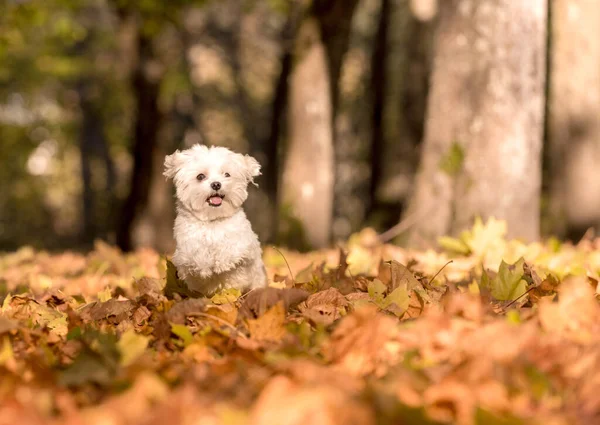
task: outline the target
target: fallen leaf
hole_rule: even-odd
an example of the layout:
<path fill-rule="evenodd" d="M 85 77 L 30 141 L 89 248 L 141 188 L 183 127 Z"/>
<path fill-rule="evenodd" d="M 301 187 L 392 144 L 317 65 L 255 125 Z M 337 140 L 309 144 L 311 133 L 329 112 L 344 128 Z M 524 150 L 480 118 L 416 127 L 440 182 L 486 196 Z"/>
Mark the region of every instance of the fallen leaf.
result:
<path fill-rule="evenodd" d="M 110 288 L 104 288 L 106 289 L 98 293 L 98 300 L 101 302 L 105 302 L 111 299 L 112 297 L 112 292 Z"/>
<path fill-rule="evenodd" d="M 189 346 L 193 341 L 193 336 L 189 328 L 182 324 L 171 324 L 171 332 L 182 340 L 185 347 Z"/>
<path fill-rule="evenodd" d="M 256 319 L 246 319 L 246 325 L 252 339 L 262 342 L 280 342 L 286 333 L 285 324 L 285 309 L 283 301 L 278 301 L 274 306 L 269 309 L 262 315 Z"/>
<path fill-rule="evenodd" d="M 559 290 L 558 302 L 554 303 L 547 299 L 542 299 L 539 304 L 539 319 L 545 331 L 560 334 L 568 338 L 587 343 L 600 331 L 600 307 L 594 296 L 595 291 L 590 287 L 585 278 L 570 278 L 563 282 Z"/>
<path fill-rule="evenodd" d="M 452 379 L 449 379 L 427 389 L 424 393 L 424 401 L 428 415 L 433 419 L 442 423 L 472 424 L 475 412 L 476 404 L 475 394 L 470 386 L 464 382 L 458 382 Z"/>
<path fill-rule="evenodd" d="M 151 312 L 148 308 L 144 306 L 141 306 L 133 313 L 132 318 L 133 320 L 136 325 L 142 325 L 144 321 L 145 321 L 150 317 L 152 313 Z"/>
<path fill-rule="evenodd" d="M 236 323 L 238 315 L 238 310 L 231 304 L 225 304 L 221 305 L 211 305 L 207 307 L 206 312 L 207 316 L 203 318 L 210 320 L 211 317 L 214 317 L 232 325 Z M 215 325 L 220 326 L 223 324 L 219 321 L 215 321 Z"/>
<path fill-rule="evenodd" d="M 378 305 L 382 306 L 385 298 L 385 294 L 387 290 L 385 284 L 378 279 L 374 279 L 373 281 L 369 283 L 368 288 L 368 293 L 373 302 Z"/>
<path fill-rule="evenodd" d="M 142 303 L 148 305 L 156 305 L 166 300 L 166 298 L 163 294 L 163 288 L 165 283 L 156 278 L 143 277 L 135 281 L 133 287 L 138 290 L 139 295 L 136 302 Z"/>
<path fill-rule="evenodd" d="M 150 294 L 155 295 L 160 294 L 164 286 L 159 279 L 155 278 L 146 277 L 142 277 L 142 278 L 135 280 L 134 285 L 140 295 L 146 295 Z"/>
<path fill-rule="evenodd" d="M 443 236 L 438 238 L 438 244 L 444 249 L 452 253 L 456 253 L 462 255 L 468 255 L 471 251 L 470 247 L 466 242 L 461 239 L 451 237 L 447 236 Z"/>
<path fill-rule="evenodd" d="M 0 335 L 4 333 L 6 333 L 12 330 L 18 329 L 18 324 L 12 320 L 9 319 L 2 316 L 0 316 Z"/>
<path fill-rule="evenodd" d="M 267 287 L 258 289 L 251 291 L 246 295 L 242 304 L 239 310 L 239 315 L 240 319 L 252 318 L 256 318 L 261 316 L 275 304 L 282 302 L 285 311 L 308 298 L 309 293 L 303 290 L 294 288 L 279 289 Z"/>
<path fill-rule="evenodd" d="M 396 261 L 391 261 L 387 262 L 382 262 L 380 266 L 380 270 L 378 278 L 388 287 L 390 292 L 399 287 L 403 287 L 407 292 L 421 286 L 420 282 L 415 277 L 411 271 L 405 266 Z"/>
<path fill-rule="evenodd" d="M 129 366 L 143 354 L 147 347 L 149 342 L 148 337 L 137 333 L 133 330 L 129 330 L 122 335 L 117 345 L 121 356 L 120 360 L 121 366 Z"/>
<path fill-rule="evenodd" d="M 513 265 L 510 265 L 502 261 L 499 269 L 498 275 L 491 281 L 491 294 L 496 300 L 503 301 L 513 301 L 525 294 L 527 287 L 527 282 L 523 279 L 524 275 L 523 267 L 524 263 L 524 259 L 521 259 Z"/>
<path fill-rule="evenodd" d="M 205 299 L 188 299 L 175 303 L 167 313 L 166 316 L 168 321 L 172 323 L 179 324 L 184 324 L 187 316 L 200 312 L 205 312 L 207 307 L 208 303 Z"/>
<path fill-rule="evenodd" d="M 313 277 L 313 264 L 311 263 L 306 267 L 298 272 L 295 277 L 294 281 L 298 284 L 302 284 L 307 283 L 311 281 Z"/>
<path fill-rule="evenodd" d="M 168 259 L 166 261 L 166 282 L 163 290 L 165 295 L 169 299 L 173 299 L 177 295 L 185 297 L 195 298 L 201 296 L 201 294 L 189 289 L 186 283 L 178 277 L 177 270 L 174 264 Z"/>
<path fill-rule="evenodd" d="M 410 302 L 410 298 L 407 289 L 403 286 L 398 286 L 387 296 L 383 302 L 383 308 L 390 311 L 396 315 L 396 316 L 400 316 L 409 309 Z"/>
<path fill-rule="evenodd" d="M 340 307 L 345 307 L 348 303 L 344 295 L 343 296 L 337 288 L 329 288 L 329 289 L 312 294 L 303 302 L 298 306 L 300 310 L 308 308 L 312 308 L 319 305 L 330 304 Z"/>
<path fill-rule="evenodd" d="M 66 386 L 80 386 L 89 383 L 93 383 L 101 385 L 108 385 L 116 375 L 120 355 L 117 345 L 116 336 L 91 330 L 86 330 L 77 338 L 84 343 L 83 349 L 79 353 L 73 362 L 69 365 L 59 374 L 59 384 Z"/>
<path fill-rule="evenodd" d="M 490 251 L 501 250 L 504 243 L 504 237 L 507 231 L 507 226 L 505 221 L 495 219 L 494 217 L 490 217 L 484 224 L 480 218 L 476 218 L 475 222 L 471 230 L 464 232 L 460 239 L 464 240 L 474 254 L 478 256 L 483 256 L 489 253 Z"/>
<path fill-rule="evenodd" d="M 55 334 L 62 337 L 66 335 L 68 331 L 67 320 L 67 315 L 55 309 L 44 306 L 36 303 L 32 303 L 32 308 L 34 315 L 34 320 L 42 327 L 47 327 Z"/>
<path fill-rule="evenodd" d="M 238 300 L 242 294 L 240 290 L 235 288 L 228 288 L 214 295 L 210 300 L 215 304 L 223 304 L 232 303 Z"/>
<path fill-rule="evenodd" d="M 368 291 L 368 286 L 371 280 L 364 276 L 358 276 L 353 279 L 353 285 L 355 289 L 359 291 L 366 292 Z M 343 294 L 346 295 L 348 294 Z"/>
<path fill-rule="evenodd" d="M 253 425 L 266 425 L 270 424 L 287 425 L 304 425 L 308 424 L 323 425 L 366 425 L 375 424 L 374 412 L 365 403 L 355 399 L 342 389 L 324 384 L 308 386 L 303 386 L 296 384 L 288 378 L 283 376 L 277 376 L 270 381 L 261 394 L 252 411 L 249 423 Z"/>
<path fill-rule="evenodd" d="M 343 296 L 337 288 L 330 288 L 329 289 L 310 295 L 308 299 L 298 305 L 298 309 L 302 312 L 305 317 L 316 323 L 328 325 L 339 319 L 342 315 L 346 313 L 346 308 L 349 304 L 347 299 Z"/>
<path fill-rule="evenodd" d="M 11 342 L 9 337 L 8 336 L 4 336 L 2 340 L 2 347 L 0 350 L 0 366 L 5 365 L 14 359 L 14 354 Z"/>
<path fill-rule="evenodd" d="M 110 316 L 116 316 L 120 319 L 129 314 L 133 310 L 135 306 L 133 302 L 128 300 L 124 301 L 120 301 L 112 298 L 105 302 L 94 302 L 86 306 L 82 311 L 80 315 L 84 319 L 96 321 L 104 319 Z"/>
<path fill-rule="evenodd" d="M 366 293 L 362 292 L 354 292 L 356 293 L 352 293 L 345 296 L 354 309 L 355 309 L 366 306 L 370 304 L 371 304 L 371 300 L 370 296 Z"/>
<path fill-rule="evenodd" d="M 478 222 L 457 240 L 468 246 L 469 254 L 453 257 L 431 250 L 423 252 L 379 243 L 372 228 L 338 248 L 302 253 L 285 251 L 290 270 L 304 270 L 308 292 L 299 290 L 291 278 L 278 278 L 281 289 L 251 291 L 243 295 L 225 290 L 210 300 L 189 292 L 166 261 L 149 248 L 126 253 L 104 246 L 87 254 L 57 254 L 29 249 L 27 255 L 0 254 L 0 414 L 0 423 L 71 425 L 189 423 L 225 424 L 258 423 L 336 423 L 435 424 L 434 418 L 459 425 L 537 423 L 550 425 L 595 424 L 600 416 L 600 307 L 599 302 L 600 240 L 588 236 L 578 243 L 547 241 L 527 244 L 498 237 L 501 222 Z M 288 274 L 286 261 L 266 262 L 268 276 Z M 510 300 L 522 293 L 522 285 L 529 292 L 514 303 Z M 162 292 L 170 280 L 170 300 Z M 347 263 L 365 273 L 357 276 Z"/>
<path fill-rule="evenodd" d="M 396 320 L 390 317 L 379 314 L 372 308 L 364 307 L 343 318 L 331 335 L 324 347 L 324 355 L 327 360 L 344 371 L 354 376 L 361 376 L 370 373 L 379 368 L 385 368 L 397 361 L 396 345 L 393 341 L 398 333 Z"/>
<path fill-rule="evenodd" d="M 532 303 L 537 303 L 541 298 L 546 297 L 552 296 L 556 293 L 559 286 L 560 282 L 554 275 L 548 274 L 544 279 L 529 292 L 528 297 Z"/>

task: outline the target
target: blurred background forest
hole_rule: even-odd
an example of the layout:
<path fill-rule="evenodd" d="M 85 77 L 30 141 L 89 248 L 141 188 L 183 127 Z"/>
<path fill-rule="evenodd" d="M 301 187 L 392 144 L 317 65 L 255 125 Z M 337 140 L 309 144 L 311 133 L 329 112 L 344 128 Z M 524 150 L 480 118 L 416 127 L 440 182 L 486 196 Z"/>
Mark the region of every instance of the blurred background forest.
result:
<path fill-rule="evenodd" d="M 548 235 L 576 239 L 600 224 L 600 2 L 593 0 L 0 0 L 0 250 L 12 250 L 26 244 L 48 249 L 89 249 L 98 238 L 127 250 L 146 245 L 165 253 L 173 249 L 174 190 L 162 175 L 164 155 L 197 143 L 225 146 L 255 156 L 264 166 L 258 189 L 252 189 L 245 209 L 262 241 L 303 249 L 324 247 L 370 225 L 384 239 L 421 247 L 434 245 L 439 236 L 459 233 L 478 216 L 507 220 L 509 236 L 531 240 Z"/>

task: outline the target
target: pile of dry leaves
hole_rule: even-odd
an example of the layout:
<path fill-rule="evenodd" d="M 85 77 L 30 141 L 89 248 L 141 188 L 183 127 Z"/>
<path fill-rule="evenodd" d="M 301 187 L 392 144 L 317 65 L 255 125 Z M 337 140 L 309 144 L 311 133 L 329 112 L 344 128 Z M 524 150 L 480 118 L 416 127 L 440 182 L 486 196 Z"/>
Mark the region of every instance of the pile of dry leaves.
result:
<path fill-rule="evenodd" d="M 54 255 L 25 248 L 0 257 L 0 424 L 247 424 L 543 424 L 600 424 L 600 306 L 597 301 L 600 242 L 585 240 L 574 246 L 551 241 L 530 245 L 505 241 L 503 224 L 491 220 L 454 239 L 441 239 L 441 251 L 412 252 L 379 243 L 368 229 L 335 250 L 302 254 L 264 249 L 272 287 L 244 294 L 229 289 L 209 299 L 194 297 L 177 278 L 170 261 L 147 249 L 126 256 L 101 242 L 89 255 L 70 253 Z"/>

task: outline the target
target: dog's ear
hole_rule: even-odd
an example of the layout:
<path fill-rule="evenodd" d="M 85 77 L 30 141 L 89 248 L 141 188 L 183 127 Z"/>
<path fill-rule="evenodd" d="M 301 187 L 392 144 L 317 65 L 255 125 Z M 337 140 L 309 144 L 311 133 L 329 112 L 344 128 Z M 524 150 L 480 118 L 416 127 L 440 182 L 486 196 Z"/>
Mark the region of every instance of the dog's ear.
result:
<path fill-rule="evenodd" d="M 163 175 L 168 178 L 174 178 L 177 172 L 181 167 L 184 161 L 183 154 L 178 150 L 176 150 L 175 153 L 166 156 L 164 162 L 164 170 Z"/>
<path fill-rule="evenodd" d="M 246 173 L 248 177 L 249 182 L 250 182 L 254 183 L 253 178 L 258 176 L 261 175 L 260 168 L 261 168 L 260 164 L 256 159 L 249 155 L 245 155 L 244 157 L 244 161 L 246 168 Z"/>

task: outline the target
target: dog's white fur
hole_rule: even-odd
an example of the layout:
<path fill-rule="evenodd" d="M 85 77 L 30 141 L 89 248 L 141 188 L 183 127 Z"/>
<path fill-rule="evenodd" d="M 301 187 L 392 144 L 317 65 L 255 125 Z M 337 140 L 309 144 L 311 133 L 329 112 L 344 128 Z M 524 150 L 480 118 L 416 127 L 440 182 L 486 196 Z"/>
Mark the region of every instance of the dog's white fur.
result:
<path fill-rule="evenodd" d="M 247 187 L 260 172 L 260 164 L 251 156 L 235 153 L 223 147 L 209 147 L 202 145 L 195 145 L 189 149 L 166 156 L 164 164 L 164 175 L 174 180 L 177 200 L 177 215 L 174 228 L 176 247 L 172 260 L 178 271 L 179 276 L 185 281 L 189 288 L 204 295 L 211 295 L 222 289 L 236 288 L 242 291 L 264 286 L 266 282 L 266 274 L 262 258 L 262 250 L 257 236 L 253 231 L 241 206 L 248 197 Z M 221 206 L 211 206 L 207 200 L 217 193 L 223 197 Z M 210 186 L 214 182 L 221 182 L 221 188 L 217 192 Z M 197 178 L 201 173 L 206 177 L 201 181 Z"/>

